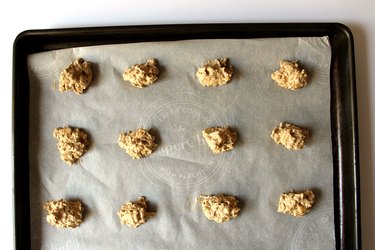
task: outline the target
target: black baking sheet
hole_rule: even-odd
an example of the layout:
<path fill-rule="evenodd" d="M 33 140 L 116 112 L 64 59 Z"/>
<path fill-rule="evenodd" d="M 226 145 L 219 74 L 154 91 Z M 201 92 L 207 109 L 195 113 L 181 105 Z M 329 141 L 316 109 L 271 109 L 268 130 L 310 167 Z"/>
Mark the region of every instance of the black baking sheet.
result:
<path fill-rule="evenodd" d="M 30 201 L 33 197 L 29 197 L 29 141 L 29 120 L 34 115 L 29 113 L 29 105 L 30 87 L 27 69 L 27 55 L 34 53 L 59 49 L 96 45 L 157 41 L 168 41 L 193 39 L 258 38 L 328 36 L 332 47 L 331 70 L 331 124 L 333 164 L 334 172 L 334 204 L 336 249 L 360 249 L 359 202 L 358 153 L 354 64 L 353 39 L 350 30 L 341 24 L 327 23 L 317 24 L 212 24 L 112 27 L 25 31 L 17 37 L 14 46 L 14 67 L 13 71 L 14 103 L 13 118 L 14 132 L 14 175 L 15 205 L 16 249 L 30 249 Z"/>

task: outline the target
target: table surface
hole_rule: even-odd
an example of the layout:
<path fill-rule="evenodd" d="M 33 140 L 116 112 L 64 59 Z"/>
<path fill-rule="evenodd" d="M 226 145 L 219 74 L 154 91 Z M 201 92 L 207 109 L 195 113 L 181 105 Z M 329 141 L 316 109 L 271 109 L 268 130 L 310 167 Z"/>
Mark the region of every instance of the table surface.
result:
<path fill-rule="evenodd" d="M 24 30 L 34 29 L 104 26 L 123 25 L 173 24 L 204 23 L 239 23 L 290 22 L 340 22 L 349 27 L 354 35 L 359 123 L 360 157 L 362 237 L 363 249 L 375 249 L 375 238 L 373 234 L 375 227 L 374 213 L 375 209 L 375 173 L 373 167 L 375 160 L 375 154 L 372 154 L 372 147 L 375 141 L 375 102 L 371 97 L 375 96 L 375 70 L 371 70 L 375 64 L 375 14 L 375 0 L 334 0 L 328 1 L 320 0 L 299 2 L 291 0 L 242 1 L 238 0 L 230 1 L 219 0 L 213 1 L 182 0 L 178 1 L 164 0 L 144 2 L 124 0 L 120 1 L 111 0 L 91 2 L 68 0 L 56 3 L 44 0 L 28 1 L 13 0 L 1 8 L 0 13 L 3 18 L 1 24 L 0 61 L 1 69 L 0 82 L 2 86 L 0 93 L 0 112 L 2 119 L 0 133 L 0 150 L 2 161 L 2 169 L 0 177 L 1 208 L 0 213 L 1 229 L 0 240 L 3 249 L 13 249 L 13 231 L 13 198 L 12 139 L 12 126 L 11 122 L 12 110 L 12 48 L 15 37 Z"/>

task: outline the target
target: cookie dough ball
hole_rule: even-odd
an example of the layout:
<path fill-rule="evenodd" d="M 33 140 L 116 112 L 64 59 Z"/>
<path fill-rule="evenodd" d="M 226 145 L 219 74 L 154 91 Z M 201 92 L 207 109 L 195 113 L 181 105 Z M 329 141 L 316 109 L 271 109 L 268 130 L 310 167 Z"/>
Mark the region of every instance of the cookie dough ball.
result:
<path fill-rule="evenodd" d="M 271 134 L 271 138 L 278 144 L 284 145 L 288 150 L 299 150 L 304 148 L 305 141 L 310 137 L 310 133 L 308 129 L 302 128 L 295 125 L 283 122 L 278 125 L 278 127 L 274 128 Z"/>
<path fill-rule="evenodd" d="M 82 94 L 84 90 L 86 90 L 90 84 L 92 80 L 92 68 L 91 63 L 81 58 L 78 58 L 72 63 L 66 67 L 60 76 L 59 89 L 62 92 L 69 90 L 73 91 L 77 94 Z"/>
<path fill-rule="evenodd" d="M 288 214 L 293 216 L 300 217 L 304 215 L 309 212 L 313 205 L 315 201 L 315 197 L 314 193 L 310 190 L 305 190 L 307 191 L 300 192 L 296 192 L 292 191 L 288 193 L 283 193 L 280 197 L 277 212 L 282 213 Z"/>
<path fill-rule="evenodd" d="M 220 194 L 218 195 L 200 195 L 198 198 L 198 202 L 200 202 L 203 212 L 207 219 L 216 221 L 218 223 L 226 222 L 237 217 L 241 209 L 238 206 L 238 202 L 235 196 Z"/>
<path fill-rule="evenodd" d="M 157 213 L 147 211 L 147 202 L 145 197 L 139 197 L 137 202 L 133 203 L 132 202 L 128 202 L 122 205 L 121 209 L 119 210 L 117 214 L 119 217 L 122 224 L 125 224 L 131 227 L 136 228 L 140 225 L 146 223 L 147 220 L 152 217 Z"/>
<path fill-rule="evenodd" d="M 54 129 L 53 133 L 53 137 L 58 140 L 57 147 L 60 153 L 60 158 L 68 164 L 69 166 L 76 162 L 87 150 L 89 145 L 88 134 L 83 131 L 83 130 L 79 128 L 64 127 L 62 128 L 58 128 Z"/>
<path fill-rule="evenodd" d="M 60 228 L 76 228 L 83 222 L 82 215 L 84 208 L 80 201 L 67 201 L 62 199 L 55 201 L 47 201 L 43 206 L 44 209 L 48 214 L 46 218 L 47 222 L 50 224 Z"/>
<path fill-rule="evenodd" d="M 229 64 L 229 60 L 228 58 L 225 58 L 221 59 L 215 59 L 207 62 L 203 67 L 199 68 L 196 74 L 197 78 L 198 78 L 201 85 L 208 87 L 213 87 L 226 84 L 231 80 L 233 73 L 233 66 Z"/>
<path fill-rule="evenodd" d="M 284 60 L 280 62 L 280 68 L 279 70 L 272 73 L 271 78 L 275 81 L 276 81 L 279 86 L 287 89 L 294 90 L 301 88 L 306 85 L 307 85 L 308 81 L 308 76 L 304 69 L 301 69 L 297 62 L 295 61 L 284 61 Z"/>
<path fill-rule="evenodd" d="M 156 149 L 157 145 L 154 140 L 155 140 L 155 137 L 151 135 L 148 131 L 142 128 L 140 128 L 135 131 L 130 131 L 125 133 L 121 133 L 119 136 L 118 141 L 119 146 L 123 149 L 134 159 L 139 159 L 143 157 L 145 157 L 149 155 Z"/>
<path fill-rule="evenodd" d="M 123 74 L 123 78 L 125 81 L 129 81 L 135 87 L 142 88 L 152 84 L 158 79 L 157 77 L 159 73 L 159 70 L 157 66 L 157 62 L 156 59 L 150 59 L 144 64 L 136 64 L 125 70 Z"/>
<path fill-rule="evenodd" d="M 237 140 L 237 134 L 236 132 L 232 132 L 228 126 L 224 127 L 216 127 L 206 128 L 206 129 L 202 131 L 203 136 L 205 139 L 208 145 L 215 154 L 231 150 L 236 142 Z"/>

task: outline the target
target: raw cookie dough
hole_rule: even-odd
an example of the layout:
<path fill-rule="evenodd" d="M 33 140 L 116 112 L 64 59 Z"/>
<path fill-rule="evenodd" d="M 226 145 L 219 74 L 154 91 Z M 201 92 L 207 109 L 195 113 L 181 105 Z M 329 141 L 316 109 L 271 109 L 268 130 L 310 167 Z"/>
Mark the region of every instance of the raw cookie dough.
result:
<path fill-rule="evenodd" d="M 158 79 L 157 76 L 159 74 L 159 70 L 157 66 L 157 62 L 156 59 L 150 59 L 144 64 L 136 64 L 125 70 L 123 74 L 123 78 L 125 81 L 129 81 L 135 87 L 142 88 L 152 84 L 153 83 Z"/>
<path fill-rule="evenodd" d="M 197 198 L 200 203 L 205 216 L 210 220 L 214 220 L 218 223 L 226 222 L 234 218 L 238 217 L 240 210 L 238 206 L 238 202 L 235 196 L 221 194 L 217 195 L 201 195 Z"/>
<path fill-rule="evenodd" d="M 117 215 L 119 216 L 121 223 L 135 228 L 142 224 L 146 223 L 147 220 L 152 217 L 157 213 L 147 211 L 147 203 L 146 198 L 142 196 L 143 197 L 138 197 L 138 201 L 136 203 L 128 202 L 122 205 L 120 211 L 118 211 Z"/>
<path fill-rule="evenodd" d="M 62 128 L 58 128 L 54 129 L 53 133 L 53 137 L 58 140 L 57 146 L 60 153 L 60 158 L 64 161 L 70 166 L 74 163 L 86 152 L 89 145 L 88 134 L 81 129 L 77 128 L 65 127 Z"/>
<path fill-rule="evenodd" d="M 292 191 L 288 193 L 284 193 L 280 196 L 279 203 L 277 211 L 281 213 L 289 214 L 298 217 L 302 216 L 309 212 L 313 205 L 315 201 L 315 196 L 311 190 L 305 190 L 307 191 L 300 192 L 296 192 Z"/>
<path fill-rule="evenodd" d="M 236 132 L 232 132 L 228 126 L 224 127 L 216 127 L 206 128 L 206 129 L 202 131 L 203 136 L 205 139 L 208 145 L 215 154 L 231 150 L 236 142 L 237 140 L 237 134 Z"/>
<path fill-rule="evenodd" d="M 126 133 L 122 133 L 119 135 L 118 142 L 119 146 L 123 149 L 134 159 L 139 159 L 146 156 L 150 155 L 157 146 L 158 145 L 154 142 L 155 138 L 155 137 L 151 135 L 148 131 L 142 128 L 140 128 L 135 131 L 130 131 Z"/>
<path fill-rule="evenodd" d="M 307 85 L 308 81 L 308 77 L 307 74 L 304 69 L 301 69 L 296 61 L 284 61 L 284 60 L 280 62 L 280 68 L 279 70 L 272 73 L 271 78 L 275 81 L 276 81 L 279 86 L 288 89 L 293 90 L 301 88 L 306 85 Z"/>
<path fill-rule="evenodd" d="M 308 129 L 302 128 L 295 125 L 283 122 L 278 125 L 278 127 L 274 128 L 271 134 L 271 136 L 277 144 L 279 144 L 283 145 L 289 150 L 298 150 L 303 149 L 305 143 L 306 142 L 304 141 L 310 137 L 310 133 Z"/>
<path fill-rule="evenodd" d="M 62 92 L 69 90 L 73 91 L 77 94 L 82 94 L 85 89 L 89 86 L 92 80 L 92 68 L 91 63 L 81 58 L 77 58 L 74 62 L 67 66 L 61 74 L 60 77 L 59 90 Z"/>
<path fill-rule="evenodd" d="M 84 208 L 80 201 L 67 201 L 62 199 L 55 201 L 47 201 L 43 206 L 44 209 L 48 214 L 46 218 L 47 222 L 50 224 L 60 228 L 76 228 L 81 224 L 82 220 L 82 215 Z"/>
<path fill-rule="evenodd" d="M 221 59 L 215 59 L 207 62 L 203 67 L 199 68 L 196 74 L 197 78 L 198 78 L 200 83 L 204 86 L 211 87 L 227 84 L 230 81 L 233 74 L 233 66 L 229 64 L 229 60 L 228 58 L 225 58 Z"/>

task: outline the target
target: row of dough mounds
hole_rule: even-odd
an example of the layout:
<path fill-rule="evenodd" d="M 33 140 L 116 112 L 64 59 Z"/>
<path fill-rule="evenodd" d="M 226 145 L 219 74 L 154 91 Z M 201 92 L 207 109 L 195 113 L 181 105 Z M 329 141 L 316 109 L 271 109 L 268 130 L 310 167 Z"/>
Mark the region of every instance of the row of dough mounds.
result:
<path fill-rule="evenodd" d="M 58 140 L 57 147 L 60 153 L 60 158 L 70 166 L 74 163 L 88 150 L 89 144 L 88 134 L 83 129 L 68 127 L 63 127 L 61 128 L 56 128 L 53 132 L 53 136 Z M 130 156 L 134 159 L 139 159 L 150 155 L 158 146 L 155 142 L 155 137 L 148 131 L 140 127 L 139 129 L 120 134 L 118 140 L 118 145 Z M 273 129 L 271 136 L 277 144 L 283 145 L 290 150 L 299 150 L 304 148 L 305 141 L 310 137 L 310 130 L 287 123 L 280 123 L 277 127 Z M 214 154 L 217 154 L 232 150 L 237 140 L 237 133 L 231 130 L 229 126 L 223 127 L 213 127 L 207 128 L 202 131 L 202 134 L 207 143 L 207 144 Z"/>
<path fill-rule="evenodd" d="M 89 136 L 82 128 L 65 127 L 56 128 L 53 132 L 53 137 L 58 140 L 57 146 L 61 159 L 69 165 L 76 163 L 88 150 L 90 145 Z M 47 214 L 46 220 L 50 224 L 60 228 L 77 228 L 84 220 L 84 205 L 80 200 L 72 201 L 61 199 L 46 201 L 43 207 Z M 239 202 L 235 196 L 222 194 L 210 195 L 201 194 L 197 199 L 205 217 L 218 223 L 223 223 L 239 217 L 241 209 L 239 206 Z M 77 94 L 83 94 L 92 82 L 94 72 L 91 63 L 79 57 L 60 73 L 59 91 L 72 91 Z M 117 141 L 120 148 L 124 150 L 132 159 L 138 159 L 149 156 L 158 146 L 149 130 L 138 128 L 137 130 L 120 133 Z M 209 60 L 197 70 L 196 76 L 200 84 L 205 87 L 215 87 L 224 85 L 230 82 L 235 72 L 235 67 L 229 63 L 229 58 Z M 292 191 L 281 194 L 276 211 L 298 217 L 303 216 L 310 211 L 315 201 L 315 195 L 311 190 L 300 191 Z M 278 144 L 282 145 L 289 150 L 300 150 L 304 148 L 305 142 L 312 134 L 309 130 L 290 123 L 282 122 L 271 131 L 271 138 Z M 302 88 L 308 84 L 308 76 L 305 70 L 300 67 L 297 61 L 289 61 L 281 60 L 280 69 L 270 74 L 272 79 L 281 87 L 291 90 Z M 130 82 L 133 87 L 144 88 L 156 82 L 160 73 L 157 59 L 150 59 L 142 64 L 135 64 L 125 69 L 122 76 L 125 81 Z M 157 215 L 156 211 L 149 211 L 146 198 L 142 196 L 135 202 L 127 202 L 123 204 L 117 213 L 121 224 L 136 228 L 145 223 L 151 218 Z M 237 141 L 237 133 L 228 126 L 205 128 L 201 133 L 211 151 L 215 154 L 220 154 L 234 149 Z"/>
<path fill-rule="evenodd" d="M 62 92 L 70 90 L 78 94 L 82 94 L 89 86 L 93 78 L 93 72 L 91 63 L 81 58 L 79 58 L 70 64 L 61 72 L 59 86 L 59 90 Z M 201 85 L 207 87 L 214 87 L 224 85 L 231 81 L 234 71 L 234 66 L 229 64 L 229 59 L 227 58 L 208 60 L 202 67 L 198 68 L 196 75 Z M 282 60 L 280 63 L 280 69 L 271 74 L 271 78 L 281 87 L 292 90 L 295 90 L 308 84 L 308 76 L 305 70 L 300 67 L 296 61 L 290 61 Z M 156 59 L 149 59 L 146 63 L 133 65 L 125 70 L 123 74 L 123 79 L 130 82 L 134 87 L 143 88 L 152 84 L 158 80 L 159 70 Z"/>
<path fill-rule="evenodd" d="M 83 215 L 84 207 L 81 201 L 69 201 L 62 199 L 56 201 L 52 200 L 46 202 L 43 207 L 47 214 L 46 219 L 49 224 L 61 228 L 77 228 L 83 221 Z M 238 201 L 236 197 L 231 195 L 218 194 L 216 195 L 201 195 L 196 199 L 200 205 L 205 216 L 208 220 L 212 220 L 218 223 L 227 222 L 238 217 L 241 209 L 238 205 Z M 306 190 L 302 192 L 293 191 L 280 195 L 277 212 L 288 214 L 293 216 L 300 217 L 309 212 L 315 201 L 315 196 L 311 190 Z M 148 219 L 156 216 L 156 212 L 148 211 L 147 199 L 141 195 L 136 202 L 127 202 L 123 204 L 117 214 L 121 223 L 134 228 L 146 223 Z"/>

